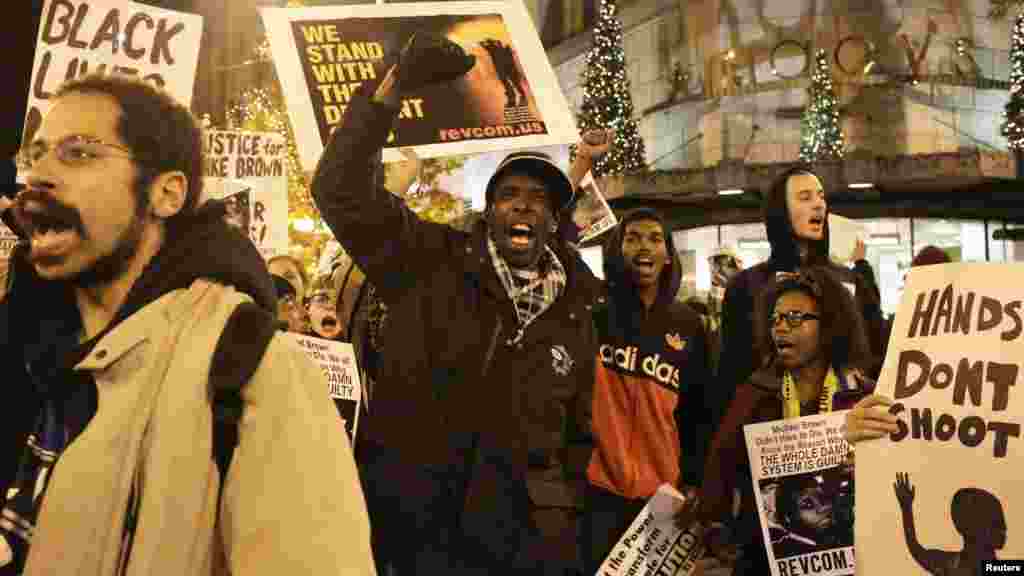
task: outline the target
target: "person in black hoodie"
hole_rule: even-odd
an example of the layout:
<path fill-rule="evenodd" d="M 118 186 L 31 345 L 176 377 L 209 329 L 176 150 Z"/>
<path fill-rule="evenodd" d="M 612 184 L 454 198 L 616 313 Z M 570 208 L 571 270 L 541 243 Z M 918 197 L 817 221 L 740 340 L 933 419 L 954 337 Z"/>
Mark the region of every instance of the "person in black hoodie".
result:
<path fill-rule="evenodd" d="M 192 542 L 210 555 L 214 543 L 201 541 L 204 533 L 228 544 L 217 553 L 236 569 L 247 545 L 237 530 L 260 530 L 259 521 L 242 513 L 244 494 L 236 480 L 264 459 L 298 451 L 296 435 L 311 441 L 303 464 L 327 470 L 329 478 L 314 491 L 325 509 L 357 512 L 362 503 L 351 453 L 341 435 L 329 441 L 321 431 L 340 424 L 310 359 L 276 334 L 261 351 L 238 342 L 235 354 L 258 353 L 263 359 L 245 386 L 244 402 L 254 402 L 285 447 L 261 438 L 268 429 L 247 419 L 239 429 L 237 450 L 223 488 L 233 501 L 215 509 L 188 512 L 188 535 L 172 508 L 189 510 L 189 501 L 209 504 L 210 458 L 194 445 L 189 457 L 169 448 L 170 437 L 212 436 L 198 427 L 213 418 L 192 407 L 210 406 L 208 366 L 217 338 L 235 307 L 254 301 L 270 326 L 276 304 L 273 284 L 260 255 L 248 239 L 224 223 L 225 207 L 217 201 L 200 205 L 203 151 L 199 126 L 186 108 L 149 84 L 125 77 L 92 75 L 66 83 L 56 92 L 51 110 L 17 159 L 27 185 L 4 211 L 23 235 L 0 282 L 0 347 L 4 384 L 18 399 L 19 419 L 5 430 L 1 494 L 7 495 L 0 525 L 0 574 L 66 573 L 68 566 L 95 574 L 92 564 L 125 565 L 136 533 L 152 539 L 163 525 L 159 538 Z M 100 507 L 94 488 L 125 518 L 121 546 L 88 552 L 88 543 L 74 535 L 107 533 L 110 517 L 75 507 L 83 500 Z M 199 475 L 164 499 L 163 482 L 149 467 L 168 460 Z M 362 557 L 348 551 L 347 566 L 372 567 L 364 507 L 362 531 L 356 530 L 356 548 L 363 544 Z M 341 551 L 326 551 L 306 560 L 337 574 Z M 111 390 L 137 390 L 132 410 L 111 400 Z M 303 413 L 302 427 L 261 403 Z M 90 442 L 107 428 L 120 430 L 117 443 Z M 89 480 L 100 474 L 130 478 L 135 469 L 136 482 Z M 102 464 L 105 457 L 138 459 L 118 467 Z M 152 548 L 142 547 L 131 560 L 152 561 Z M 267 571 L 284 559 L 273 552 L 263 558 Z M 334 528 L 357 528 L 357 514 Z M 145 419 L 145 441 L 140 431 L 128 419 Z M 266 391 L 271 380 L 277 390 L 298 390 L 277 395 Z M 166 406 L 172 406 L 173 419 L 160 419 Z M 195 551 L 184 545 L 179 558 L 186 559 Z M 79 516 L 72 522 L 62 515 L 69 509 Z M 321 402 L 314 393 L 299 388 L 320 389 Z M 64 539 L 71 544 L 54 555 Z"/>
<path fill-rule="evenodd" d="M 763 203 L 764 220 L 772 256 L 765 262 L 744 270 L 732 278 L 727 287 L 723 305 L 722 330 L 722 344 L 716 390 L 710 403 L 715 427 L 724 415 L 736 388 L 750 377 L 764 352 L 756 349 L 752 332 L 755 296 L 780 274 L 792 273 L 809 266 L 826 266 L 853 294 L 857 305 L 862 314 L 873 359 L 869 371 L 869 377 L 876 378 L 883 358 L 884 334 L 879 291 L 875 284 L 865 279 L 874 276 L 866 262 L 860 261 L 856 271 L 833 264 L 829 258 L 828 205 L 822 182 L 809 166 L 796 166 L 785 172 L 774 182 Z"/>
<path fill-rule="evenodd" d="M 595 326 L 598 332 L 600 361 L 595 382 L 592 425 L 594 448 L 587 471 L 587 485 L 584 511 L 583 548 L 587 559 L 586 574 L 595 574 L 606 556 L 659 486 L 666 483 L 688 493 L 700 485 L 706 440 L 703 396 L 710 379 L 706 359 L 706 336 L 701 319 L 693 310 L 675 299 L 683 272 L 672 238 L 658 212 L 642 208 L 625 215 L 605 242 L 603 263 L 609 296 L 607 305 L 595 308 Z"/>

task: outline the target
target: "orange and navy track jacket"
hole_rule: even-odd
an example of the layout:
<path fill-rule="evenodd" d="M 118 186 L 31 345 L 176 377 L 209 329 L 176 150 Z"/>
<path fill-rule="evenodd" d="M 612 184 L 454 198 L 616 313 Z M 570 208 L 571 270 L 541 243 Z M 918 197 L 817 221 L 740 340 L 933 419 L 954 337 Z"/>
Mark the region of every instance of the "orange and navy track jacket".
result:
<path fill-rule="evenodd" d="M 605 249 L 605 270 L 610 298 L 606 307 L 595 310 L 595 322 L 600 346 L 593 399 L 591 424 L 594 436 L 594 447 L 586 476 L 592 485 L 630 499 L 650 498 L 661 484 L 700 486 L 707 436 L 708 424 L 704 407 L 705 388 L 711 381 L 708 367 L 705 329 L 697 313 L 673 298 L 680 282 L 679 262 L 670 243 L 671 265 L 665 267 L 663 287 L 653 307 L 645 311 L 628 281 L 616 276 L 615 256 L 621 261 L 621 250 Z M 622 247 L 613 235 L 608 244 Z"/>

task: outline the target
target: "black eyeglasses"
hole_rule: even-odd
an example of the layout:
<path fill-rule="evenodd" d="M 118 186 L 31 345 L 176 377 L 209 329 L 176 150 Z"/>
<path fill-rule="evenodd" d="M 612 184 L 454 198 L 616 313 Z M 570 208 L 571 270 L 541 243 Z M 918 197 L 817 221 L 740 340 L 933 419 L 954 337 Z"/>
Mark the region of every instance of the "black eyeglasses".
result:
<path fill-rule="evenodd" d="M 332 307 L 336 304 L 336 300 L 330 293 L 324 292 L 316 292 L 306 300 L 308 305 L 314 305 L 324 307 Z"/>
<path fill-rule="evenodd" d="M 805 321 L 812 320 L 817 320 L 821 318 L 814 314 L 796 311 L 788 311 L 790 312 L 778 313 L 773 313 L 771 317 L 772 325 L 776 327 L 783 318 L 790 328 L 799 328 Z"/>
<path fill-rule="evenodd" d="M 51 149 L 55 151 L 57 158 L 64 164 L 68 166 L 82 166 L 102 157 L 115 157 L 129 159 L 134 159 L 130 149 L 120 145 L 108 143 L 93 137 L 82 135 L 71 135 L 53 145 L 49 145 L 41 141 L 35 141 L 19 151 L 14 158 L 15 163 L 18 170 L 29 170 L 49 153 Z M 104 148 L 117 150 L 128 153 L 124 155 L 113 154 L 104 151 Z"/>

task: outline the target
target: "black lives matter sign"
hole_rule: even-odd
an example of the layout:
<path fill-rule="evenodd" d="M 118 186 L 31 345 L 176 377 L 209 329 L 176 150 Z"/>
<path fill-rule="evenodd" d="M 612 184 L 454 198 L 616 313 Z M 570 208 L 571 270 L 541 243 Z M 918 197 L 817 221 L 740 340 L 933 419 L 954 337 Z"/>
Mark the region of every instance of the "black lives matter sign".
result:
<path fill-rule="evenodd" d="M 44 0 L 31 81 L 25 135 L 27 141 L 35 133 L 56 91 L 66 81 L 93 73 L 129 75 L 139 77 L 163 88 L 188 107 L 191 101 L 202 31 L 201 16 L 156 8 L 136 3 L 112 0 Z"/>

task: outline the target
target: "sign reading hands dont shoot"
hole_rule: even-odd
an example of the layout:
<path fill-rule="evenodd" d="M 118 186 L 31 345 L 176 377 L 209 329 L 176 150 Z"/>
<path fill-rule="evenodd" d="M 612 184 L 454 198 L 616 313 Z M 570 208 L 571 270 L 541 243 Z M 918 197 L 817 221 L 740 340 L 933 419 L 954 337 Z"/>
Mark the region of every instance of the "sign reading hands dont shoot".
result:
<path fill-rule="evenodd" d="M 877 391 L 895 401 L 890 411 L 899 417 L 899 432 L 881 440 L 865 442 L 857 446 L 856 539 L 858 574 L 905 574 L 986 573 L 985 564 L 997 559 L 1024 559 L 1024 494 L 1024 469 L 1017 465 L 1024 452 L 1021 436 L 1024 408 L 1020 364 L 1024 358 L 1024 313 L 1020 288 L 1024 281 L 1024 266 L 995 264 L 951 264 L 916 267 L 909 272 Z"/>

